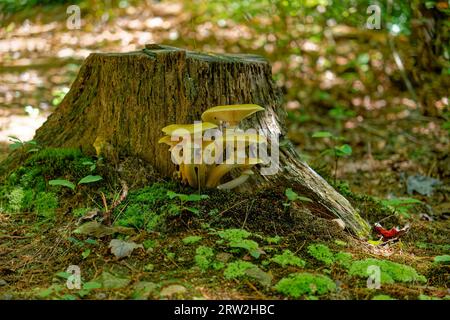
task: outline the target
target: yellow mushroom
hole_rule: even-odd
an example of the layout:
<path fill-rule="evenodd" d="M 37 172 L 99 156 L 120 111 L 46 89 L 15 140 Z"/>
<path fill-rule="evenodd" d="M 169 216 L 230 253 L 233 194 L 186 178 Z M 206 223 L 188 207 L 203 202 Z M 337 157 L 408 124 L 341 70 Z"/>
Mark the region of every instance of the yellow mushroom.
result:
<path fill-rule="evenodd" d="M 202 115 L 202 120 L 213 123 L 219 125 L 222 123 L 227 123 L 229 127 L 236 127 L 240 121 L 259 111 L 265 110 L 260 106 L 253 104 L 242 104 L 240 105 L 233 105 L 217 106 L 209 109 L 205 111 Z"/>
<path fill-rule="evenodd" d="M 267 143 L 266 137 L 258 134 L 242 132 L 236 132 L 227 130 L 227 134 L 219 137 L 204 147 L 204 154 L 209 155 L 213 155 L 216 163 L 220 162 L 220 163 L 224 160 L 223 157 L 224 151 L 227 151 L 225 158 L 227 159 L 227 156 L 231 156 L 235 158 L 235 153 L 237 150 L 237 157 L 242 159 L 245 158 L 246 154 L 247 147 L 251 145 Z M 249 157 L 256 157 L 256 151 L 255 154 L 250 154 Z M 208 160 L 214 161 L 211 156 L 209 156 Z M 208 164 L 212 164 L 212 162 L 205 162 Z M 228 151 L 227 148 L 232 148 Z M 230 159 L 232 161 L 235 159 Z M 232 150 L 232 153 L 229 151 Z"/>
<path fill-rule="evenodd" d="M 191 135 L 197 133 L 201 133 L 207 130 L 214 129 L 218 127 L 216 124 L 207 122 L 197 122 L 199 123 L 189 124 L 175 124 L 169 125 L 163 128 L 162 127 L 162 131 L 167 135 L 172 136 L 178 136 Z"/>
<path fill-rule="evenodd" d="M 216 166 L 211 169 L 208 173 L 206 183 L 206 187 L 211 188 L 216 187 L 220 182 L 221 178 L 231 171 L 233 169 L 237 168 L 248 169 L 257 164 L 262 163 L 262 160 L 255 158 L 247 158 L 243 164 L 235 163 L 230 164 L 226 163 L 223 163 Z"/>

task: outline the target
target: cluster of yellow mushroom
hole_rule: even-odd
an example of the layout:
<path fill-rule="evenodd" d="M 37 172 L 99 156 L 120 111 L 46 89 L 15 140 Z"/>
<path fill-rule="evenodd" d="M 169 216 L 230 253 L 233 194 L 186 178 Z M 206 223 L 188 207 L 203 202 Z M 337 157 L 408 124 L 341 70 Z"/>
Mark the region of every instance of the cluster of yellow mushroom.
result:
<path fill-rule="evenodd" d="M 253 174 L 252 167 L 263 162 L 256 155 L 255 149 L 258 145 L 268 143 L 264 136 L 251 132 L 244 132 L 237 129 L 238 124 L 244 119 L 259 111 L 264 111 L 263 107 L 253 104 L 245 104 L 241 105 L 229 105 L 213 107 L 205 111 L 202 115 L 202 122 L 191 124 L 174 124 L 167 126 L 162 129 L 165 135 L 158 141 L 170 146 L 172 161 L 178 165 L 176 174 L 183 182 L 195 188 L 207 188 L 232 189 L 242 184 Z M 240 176 L 227 182 L 222 182 L 231 170 L 240 170 Z"/>

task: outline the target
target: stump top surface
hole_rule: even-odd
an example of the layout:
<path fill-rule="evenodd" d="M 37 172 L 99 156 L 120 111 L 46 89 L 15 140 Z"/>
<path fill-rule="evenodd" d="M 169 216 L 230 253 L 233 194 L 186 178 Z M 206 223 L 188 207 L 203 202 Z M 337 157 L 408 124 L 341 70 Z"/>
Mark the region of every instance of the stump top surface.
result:
<path fill-rule="evenodd" d="M 268 64 L 269 62 L 263 57 L 258 55 L 250 54 L 234 54 L 222 53 L 218 54 L 214 53 L 197 52 L 164 45 L 152 44 L 147 44 L 143 50 L 124 53 L 95 53 L 94 55 L 108 56 L 112 57 L 129 56 L 145 54 L 151 57 L 155 58 L 159 55 L 162 55 L 179 52 L 184 52 L 187 58 L 208 62 L 238 63 L 257 63 Z"/>

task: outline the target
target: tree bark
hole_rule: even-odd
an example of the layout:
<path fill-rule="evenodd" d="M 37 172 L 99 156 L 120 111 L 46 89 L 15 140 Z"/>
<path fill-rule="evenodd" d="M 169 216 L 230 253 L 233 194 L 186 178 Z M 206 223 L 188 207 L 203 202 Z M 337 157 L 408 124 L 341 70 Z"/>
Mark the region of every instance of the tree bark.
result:
<path fill-rule="evenodd" d="M 158 143 L 162 127 L 175 123 L 190 123 L 201 118 L 203 111 L 217 105 L 253 103 L 264 107 L 266 112 L 260 112 L 243 122 L 243 128 L 265 129 L 272 134 L 279 134 L 281 141 L 286 134 L 284 124 L 285 112 L 281 106 L 282 97 L 280 91 L 273 83 L 270 64 L 262 57 L 253 55 L 208 54 L 193 52 L 165 46 L 147 45 L 143 51 L 124 53 L 93 53 L 87 58 L 69 92 L 55 111 L 36 133 L 35 140 L 42 145 L 52 147 L 79 147 L 88 154 L 95 153 L 93 145 L 100 140 L 109 147 L 110 160 L 116 160 L 128 156 L 136 157 L 150 164 L 163 176 L 172 176 L 175 166 L 171 161 L 167 146 Z M 271 176 L 255 175 L 244 185 L 244 189 L 253 190 L 255 185 L 291 187 L 314 200 L 313 211 L 323 216 L 342 219 L 350 232 L 362 237 L 368 236 L 369 227 L 347 200 L 334 189 L 305 163 L 301 161 L 291 143 L 286 141 L 280 149 L 280 172 Z"/>

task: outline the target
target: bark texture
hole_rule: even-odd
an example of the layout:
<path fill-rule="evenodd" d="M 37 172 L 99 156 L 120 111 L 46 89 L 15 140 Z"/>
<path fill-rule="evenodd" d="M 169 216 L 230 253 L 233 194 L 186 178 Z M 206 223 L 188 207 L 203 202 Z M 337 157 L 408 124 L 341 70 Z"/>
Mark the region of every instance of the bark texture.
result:
<path fill-rule="evenodd" d="M 162 135 L 161 128 L 172 123 L 190 123 L 201 118 L 202 111 L 217 105 L 253 103 L 262 106 L 266 109 L 242 123 L 243 128 L 262 128 L 273 134 L 280 134 L 280 140 L 284 139 L 285 131 L 284 124 L 285 112 L 281 106 L 281 91 L 273 84 L 270 64 L 260 56 L 248 55 L 217 55 L 192 52 L 171 47 L 148 44 L 143 51 L 127 53 L 93 53 L 87 58 L 69 92 L 56 110 L 36 133 L 35 140 L 44 146 L 59 147 L 79 147 L 88 154 L 95 153 L 94 145 L 101 143 L 108 151 L 109 159 L 116 161 L 125 156 L 137 157 L 152 165 L 161 175 L 171 176 L 175 169 L 166 145 L 158 144 L 158 140 Z M 317 213 L 332 218 L 341 218 L 350 232 L 360 236 L 366 236 L 370 228 L 345 198 L 336 191 L 304 162 L 300 161 L 293 145 L 286 141 L 280 151 L 280 172 L 272 176 L 255 175 L 244 187 L 249 190 L 254 189 L 255 184 L 262 185 L 276 184 L 291 187 L 314 200 Z"/>

